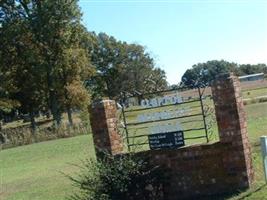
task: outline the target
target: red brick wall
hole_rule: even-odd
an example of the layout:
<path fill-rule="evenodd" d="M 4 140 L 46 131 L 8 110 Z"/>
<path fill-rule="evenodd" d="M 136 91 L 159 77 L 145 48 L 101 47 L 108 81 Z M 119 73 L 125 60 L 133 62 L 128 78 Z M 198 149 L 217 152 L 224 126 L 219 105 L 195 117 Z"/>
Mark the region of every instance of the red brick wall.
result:
<path fill-rule="evenodd" d="M 164 168 L 166 180 L 164 182 L 164 199 L 168 200 L 187 199 L 187 198 L 196 199 L 201 196 L 210 196 L 210 195 L 226 193 L 236 190 L 239 183 L 236 176 L 238 170 L 234 169 L 230 172 L 226 170 L 223 159 L 225 154 L 229 154 L 228 147 L 227 145 L 222 145 L 220 142 L 212 144 L 198 145 L 177 149 L 156 150 L 152 151 L 142 152 L 136 155 L 144 157 L 148 156 L 151 163 L 156 166 L 160 166 Z"/>
<path fill-rule="evenodd" d="M 118 119 L 117 118 L 117 110 L 115 101 L 109 100 L 101 100 L 103 101 L 96 102 L 92 104 L 90 110 L 89 109 L 90 114 L 90 118 L 91 126 L 93 134 L 93 138 L 95 146 L 96 152 L 97 153 L 100 151 L 105 151 L 113 155 L 118 154 L 123 152 L 123 140 L 118 130 L 117 123 Z"/>
<path fill-rule="evenodd" d="M 208 196 L 218 194 L 228 193 L 248 188 L 251 184 L 253 179 L 253 174 L 250 145 L 248 139 L 247 125 L 243 102 L 241 96 L 241 91 L 239 79 L 231 74 L 227 74 L 217 78 L 213 84 L 212 89 L 220 141 L 216 143 L 191 146 L 178 149 L 168 150 L 158 150 L 142 152 L 137 156 L 148 156 L 151 163 L 165 168 L 166 176 L 169 177 L 167 183 L 164 188 L 164 199 L 171 200 L 191 198 L 196 199 L 200 196 Z"/>
<path fill-rule="evenodd" d="M 252 163 L 251 154 L 251 149 L 250 144 L 248 138 L 248 134 L 246 116 L 244 105 L 242 100 L 240 83 L 237 77 L 230 74 L 216 78 L 218 79 L 213 83 L 212 91 L 214 100 L 216 116 L 221 144 L 229 144 L 229 154 L 224 155 L 224 163 L 226 170 L 231 171 L 235 168 L 239 170 L 237 174 L 239 181 L 239 187 L 247 187 L 251 184 L 253 177 Z"/>
<path fill-rule="evenodd" d="M 241 152 L 239 155 L 232 153 L 233 147 L 229 144 L 224 144 L 220 142 L 216 143 L 190 146 L 178 149 L 155 150 L 137 153 L 137 156 L 148 157 L 151 163 L 156 166 L 160 166 L 164 168 L 166 180 L 164 182 L 164 199 L 168 200 L 187 199 L 196 199 L 200 197 L 204 197 L 235 192 L 244 189 L 248 188 L 247 182 L 248 178 L 248 175 L 245 171 L 246 167 L 243 162 L 238 156 L 243 156 Z M 229 160 L 234 161 L 234 164 L 229 164 Z"/>
<path fill-rule="evenodd" d="M 167 184 L 164 185 L 164 200 L 186 199 L 187 198 L 196 199 L 200 196 L 208 196 L 212 195 L 232 192 L 247 188 L 251 185 L 253 178 L 253 171 L 251 157 L 251 150 L 248 138 L 246 118 L 243 102 L 241 96 L 240 84 L 238 78 L 230 74 L 218 77 L 214 82 L 212 87 L 212 91 L 215 107 L 218 128 L 220 137 L 220 141 L 216 143 L 190 146 L 178 149 L 153 150 L 136 153 L 137 156 L 148 157 L 151 164 L 165 168 L 165 172 L 167 177 Z M 96 147 L 106 150 L 112 154 L 122 153 L 122 140 L 118 133 L 116 117 L 116 105 L 114 101 L 104 101 L 94 105 L 91 111 L 91 121 L 93 132 L 94 140 Z"/>

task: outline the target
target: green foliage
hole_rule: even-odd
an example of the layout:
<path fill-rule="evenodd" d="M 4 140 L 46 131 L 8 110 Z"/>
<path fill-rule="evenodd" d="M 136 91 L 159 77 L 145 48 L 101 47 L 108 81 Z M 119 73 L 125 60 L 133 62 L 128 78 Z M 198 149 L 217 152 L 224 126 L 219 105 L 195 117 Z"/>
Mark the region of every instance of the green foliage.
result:
<path fill-rule="evenodd" d="M 84 107 L 84 108 L 80 110 L 79 117 L 82 123 L 89 126 L 90 122 L 89 120 L 90 116 L 89 112 L 88 111 L 88 107 Z"/>
<path fill-rule="evenodd" d="M 245 100 L 244 101 L 244 105 L 255 104 L 260 103 L 267 102 L 267 97 L 262 97 L 260 98 L 253 98 Z"/>
<path fill-rule="evenodd" d="M 2 149 L 11 148 L 24 145 L 41 142 L 45 141 L 58 139 L 63 138 L 73 137 L 79 135 L 87 134 L 91 132 L 90 126 L 88 124 L 78 123 L 80 124 L 76 124 L 71 127 L 68 125 L 64 124 L 59 128 L 55 130 L 53 130 L 50 128 L 39 128 L 33 133 L 30 127 L 27 126 L 14 128 L 5 129 L 1 130 L 0 135 L 0 146 Z"/>
<path fill-rule="evenodd" d="M 71 178 L 80 189 L 80 193 L 73 195 L 70 199 L 77 200 L 122 200 L 129 199 L 136 200 L 134 199 L 143 200 L 155 200 L 162 199 L 162 192 L 163 172 L 157 167 L 153 167 L 143 158 L 139 158 L 130 154 L 119 156 L 111 156 L 107 154 L 104 154 L 103 159 L 99 159 L 98 161 L 92 160 L 87 160 L 84 169 L 84 173 L 79 176 L 79 178 Z"/>
<path fill-rule="evenodd" d="M 91 36 L 93 39 L 93 46 L 91 50 L 91 59 L 92 63 L 96 68 L 97 72 L 93 79 L 88 82 L 88 86 L 92 89 L 94 98 L 104 97 L 108 97 L 112 99 L 117 99 L 121 98 L 121 93 L 126 92 L 132 94 L 137 92 L 142 93 L 165 89 L 167 86 L 166 76 L 164 71 L 157 68 L 155 68 L 154 60 L 145 50 L 143 46 L 136 44 L 128 44 L 125 42 L 118 41 L 113 37 L 109 36 L 104 33 L 97 35 L 91 32 Z"/>
<path fill-rule="evenodd" d="M 17 103 L 17 101 L 4 98 L 0 98 L 0 112 L 4 113 L 8 113 L 12 111 L 13 108 L 21 106 L 20 105 L 18 101 Z"/>
<path fill-rule="evenodd" d="M 69 1 L 61 0 L 56 2 L 47 0 L 37 3 L 34 12 L 34 25 L 32 29 L 39 44 L 42 44 L 41 48 L 46 62 L 44 64 L 46 75 L 46 79 L 48 102 L 47 102 L 51 110 L 57 125 L 59 125 L 61 121 L 61 112 L 66 109 L 69 110 L 75 106 L 72 103 L 82 99 L 85 104 L 88 98 L 84 94 L 83 84 L 80 75 L 84 73 L 83 69 L 90 66 L 89 65 L 86 53 L 80 46 L 80 42 L 79 38 L 82 29 L 80 24 L 81 16 L 80 10 L 78 6 L 78 1 Z M 71 95 L 68 89 L 76 86 L 78 86 L 76 95 L 81 94 L 83 97 L 78 96 L 76 100 Z"/>
<path fill-rule="evenodd" d="M 61 113 L 67 110 L 71 118 L 71 109 L 79 108 L 89 103 L 89 95 L 84 85 L 84 80 L 89 79 L 93 72 L 87 52 L 82 44 L 84 39 L 84 29 L 81 23 L 81 15 L 77 0 L 60 0 L 56 1 L 46 0 L 42 1 L 30 0 L 23 0 L 7 1 L 0 2 L 0 72 L 1 82 L 0 89 L 8 92 L 10 97 L 14 98 L 21 103 L 21 111 L 30 115 L 34 126 L 34 113 L 41 110 L 51 110 L 55 121 L 58 126 L 61 122 Z"/>
<path fill-rule="evenodd" d="M 199 86 L 205 86 L 210 85 L 210 84 L 215 78 L 218 74 L 227 73 L 232 72 L 238 76 L 256 73 L 262 73 L 262 72 L 266 73 L 267 71 L 267 67 L 265 64 L 251 65 L 250 64 L 246 65 L 239 65 L 236 63 L 231 63 L 223 60 L 217 61 L 219 60 L 213 60 L 205 63 L 200 63 L 192 66 L 192 68 L 187 70 L 186 71 L 182 77 L 181 83 L 186 86 L 192 87 Z"/>
<path fill-rule="evenodd" d="M 267 74 L 267 68 L 266 64 L 259 64 L 255 65 L 247 64 L 241 64 L 243 65 L 239 65 L 239 69 L 241 73 L 241 75 L 245 75 L 257 73 L 263 73 Z"/>
<path fill-rule="evenodd" d="M 81 13 L 77 0 L 60 0 L 56 1 L 46 0 L 42 1 L 31 0 L 0 1 L 0 76 L 1 80 L 0 87 L 0 99 L 16 100 L 21 103 L 20 112 L 29 113 L 33 129 L 35 125 L 35 114 L 39 111 L 51 111 L 56 126 L 60 125 L 62 112 L 67 112 L 70 124 L 72 125 L 72 111 L 76 109 L 81 110 L 88 105 L 91 97 L 96 98 L 108 97 L 117 100 L 121 98 L 121 94 L 125 92 L 133 94 L 165 89 L 167 85 L 165 71 L 155 67 L 154 61 L 143 46 L 119 41 L 103 33 L 98 35 L 88 32 L 81 22 Z M 5 102 L 7 107 L 0 109 L 9 110 L 15 108 Z"/>

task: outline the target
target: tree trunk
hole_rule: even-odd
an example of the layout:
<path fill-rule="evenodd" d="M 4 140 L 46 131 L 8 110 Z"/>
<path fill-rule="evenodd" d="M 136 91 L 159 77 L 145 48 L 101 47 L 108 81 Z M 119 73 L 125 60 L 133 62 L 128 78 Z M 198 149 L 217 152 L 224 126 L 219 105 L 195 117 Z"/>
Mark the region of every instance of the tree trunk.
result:
<path fill-rule="evenodd" d="M 58 109 L 55 119 L 56 117 L 56 121 L 57 127 L 60 127 L 61 123 L 61 118 L 62 120 L 61 113 Z"/>
<path fill-rule="evenodd" d="M 56 105 L 55 96 L 54 92 L 50 90 L 49 92 L 50 100 L 51 113 L 53 117 L 53 123 L 57 128 L 57 111 L 56 107 L 57 107 Z"/>
<path fill-rule="evenodd" d="M 55 86 L 55 78 L 53 73 L 52 66 L 55 66 L 56 56 L 57 56 L 55 53 L 53 57 L 51 57 L 46 51 L 46 56 L 48 61 L 49 60 L 46 71 L 47 75 L 47 79 L 48 97 L 48 106 L 51 110 L 51 113 L 53 117 L 53 124 L 57 129 L 61 124 L 61 114 L 58 99 L 57 101 L 57 96 Z"/>
<path fill-rule="evenodd" d="M 68 92 L 66 88 L 65 87 L 64 93 L 66 101 L 66 106 L 65 104 L 67 111 L 67 112 L 69 124 L 72 128 L 73 125 L 73 123 L 72 114 L 71 105 L 69 103 L 70 100 L 68 96 Z M 65 81 L 66 79 L 68 78 L 64 77 Z M 66 80 L 65 83 L 65 85 L 67 85 Z"/>
<path fill-rule="evenodd" d="M 51 100 L 50 102 L 51 106 L 51 110 L 53 117 L 54 124 L 57 129 L 61 124 L 61 114 L 58 104 L 58 100 L 57 102 L 56 96 L 54 92 L 55 91 L 50 91 L 50 96 Z"/>
<path fill-rule="evenodd" d="M 72 126 L 73 126 L 72 112 L 71 108 L 68 107 L 67 110 L 68 117 L 69 125 Z"/>
<path fill-rule="evenodd" d="M 36 131 L 36 124 L 35 120 L 34 113 L 33 111 L 30 111 L 30 116 L 31 126 L 33 133 Z"/>
<path fill-rule="evenodd" d="M 137 96 L 138 102 L 139 107 L 141 104 L 142 99 L 143 100 L 142 96 L 139 95 Z"/>
<path fill-rule="evenodd" d="M 50 119 L 51 115 L 51 114 L 50 110 L 47 110 L 45 114 L 47 119 Z"/>

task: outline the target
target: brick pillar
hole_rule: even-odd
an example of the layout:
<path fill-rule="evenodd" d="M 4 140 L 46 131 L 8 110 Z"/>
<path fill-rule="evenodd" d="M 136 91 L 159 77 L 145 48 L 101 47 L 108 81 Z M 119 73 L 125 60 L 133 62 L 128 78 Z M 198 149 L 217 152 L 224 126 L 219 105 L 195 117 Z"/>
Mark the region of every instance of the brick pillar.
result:
<path fill-rule="evenodd" d="M 99 152 L 104 151 L 112 155 L 119 154 L 123 152 L 123 141 L 122 137 L 119 133 L 117 125 L 117 113 L 116 102 L 112 100 L 101 100 L 103 101 L 93 103 L 91 106 L 90 111 L 90 119 L 93 136 L 93 140 L 95 145 L 96 153 L 97 156 L 101 155 Z"/>
<path fill-rule="evenodd" d="M 250 186 L 252 182 L 253 178 L 253 172 L 251 154 L 251 149 L 250 144 L 248 140 L 248 134 L 247 127 L 246 116 L 242 99 L 241 94 L 241 89 L 239 79 L 231 73 L 229 74 L 224 74 L 217 77 L 212 86 L 212 92 L 215 106 L 215 110 L 217 121 L 218 128 L 219 132 L 220 142 L 225 148 L 225 153 L 223 153 L 223 163 L 228 177 L 230 183 L 228 184 L 233 184 L 234 187 L 240 188 L 246 188 Z"/>

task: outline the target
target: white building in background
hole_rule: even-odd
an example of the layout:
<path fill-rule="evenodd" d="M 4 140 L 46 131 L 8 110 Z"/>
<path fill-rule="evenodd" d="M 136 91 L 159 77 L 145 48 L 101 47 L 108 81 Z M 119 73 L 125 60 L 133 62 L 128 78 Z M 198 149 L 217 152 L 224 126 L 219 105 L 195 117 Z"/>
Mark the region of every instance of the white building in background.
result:
<path fill-rule="evenodd" d="M 264 80 L 264 73 L 258 73 L 256 74 L 252 74 L 243 76 L 239 76 L 239 79 L 241 82 L 252 81 Z"/>

